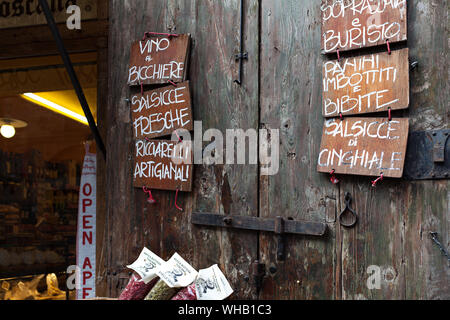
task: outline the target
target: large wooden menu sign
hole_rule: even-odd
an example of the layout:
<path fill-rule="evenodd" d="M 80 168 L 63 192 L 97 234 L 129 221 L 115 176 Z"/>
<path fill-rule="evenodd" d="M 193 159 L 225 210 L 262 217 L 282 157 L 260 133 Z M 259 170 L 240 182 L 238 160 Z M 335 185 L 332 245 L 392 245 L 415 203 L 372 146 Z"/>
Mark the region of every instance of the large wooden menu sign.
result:
<path fill-rule="evenodd" d="M 135 156 L 133 182 L 134 187 L 141 187 L 145 186 L 156 189 L 169 190 L 192 191 L 193 169 L 193 163 L 192 142 L 188 141 L 178 142 L 167 140 L 136 140 L 135 145 Z"/>
<path fill-rule="evenodd" d="M 180 129 L 193 130 L 193 122 L 189 82 L 188 81 L 177 84 L 176 86 L 171 85 L 149 91 L 145 91 L 142 96 L 140 93 L 132 96 L 131 101 L 131 112 L 133 123 L 133 127 L 134 137 L 139 139 L 146 137 L 151 138 L 169 135 L 175 130 Z"/>
<path fill-rule="evenodd" d="M 186 34 L 170 35 L 165 36 L 155 35 L 147 37 L 143 40 L 134 42 L 131 47 L 129 68 L 128 69 L 128 85 L 157 84 L 172 82 L 181 82 L 186 80 L 190 43 L 190 35 Z"/>
<path fill-rule="evenodd" d="M 345 115 L 361 114 L 385 111 L 389 108 L 393 110 L 409 108 L 409 72 L 408 49 L 393 51 L 390 55 L 388 52 L 361 56 L 346 59 L 326 61 L 323 65 L 323 100 L 322 113 L 324 117 L 336 117 L 341 113 Z"/>
<path fill-rule="evenodd" d="M 320 172 L 329 173 L 333 170 L 339 174 L 347 174 L 373 176 L 380 176 L 381 172 L 386 177 L 393 177 L 398 178 L 402 177 L 405 158 L 408 135 L 409 125 L 408 119 L 395 118 L 390 121 L 386 118 L 358 118 L 333 119 L 327 120 L 324 126 L 320 151 L 318 159 L 317 170 Z"/>
<path fill-rule="evenodd" d="M 322 12 L 322 47 L 323 53 L 330 53 L 338 50 L 343 51 L 385 44 L 387 40 L 392 43 L 407 40 L 407 0 L 322 0 L 321 10 Z"/>

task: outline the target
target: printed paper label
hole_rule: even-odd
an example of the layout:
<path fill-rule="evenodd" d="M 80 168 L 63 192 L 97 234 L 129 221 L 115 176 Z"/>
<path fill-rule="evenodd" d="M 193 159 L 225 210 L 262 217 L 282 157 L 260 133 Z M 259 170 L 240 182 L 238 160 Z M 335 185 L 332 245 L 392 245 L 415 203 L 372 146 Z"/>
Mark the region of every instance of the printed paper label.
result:
<path fill-rule="evenodd" d="M 234 292 L 226 278 L 218 266 L 216 264 L 208 268 L 199 270 L 197 279 L 196 279 L 195 283 L 197 299 L 200 300 L 224 300 Z"/>
<path fill-rule="evenodd" d="M 132 264 L 127 266 L 129 268 L 133 270 L 139 274 L 144 282 L 147 284 L 157 276 L 156 273 L 157 269 L 165 262 L 161 258 L 145 247 L 144 247 L 141 253 L 136 261 Z"/>
<path fill-rule="evenodd" d="M 190 265 L 176 252 L 169 260 L 160 266 L 157 271 L 157 275 L 171 288 L 180 287 L 185 287 L 191 284 L 197 278 L 198 272 Z"/>

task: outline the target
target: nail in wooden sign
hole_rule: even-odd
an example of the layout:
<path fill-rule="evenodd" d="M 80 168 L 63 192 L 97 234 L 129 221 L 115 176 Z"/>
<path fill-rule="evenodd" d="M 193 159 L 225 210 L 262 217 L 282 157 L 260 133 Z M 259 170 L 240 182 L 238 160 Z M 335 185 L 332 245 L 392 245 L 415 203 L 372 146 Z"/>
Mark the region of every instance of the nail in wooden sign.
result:
<path fill-rule="evenodd" d="M 345 59 L 328 61 L 323 64 L 323 100 L 322 113 L 324 117 L 336 117 L 341 113 L 345 115 L 363 114 L 377 112 L 386 111 L 390 108 L 393 110 L 409 108 L 409 72 L 408 49 L 403 49 L 394 51 L 390 55 L 388 52 L 361 56 Z"/>
<path fill-rule="evenodd" d="M 407 118 L 395 118 L 390 121 L 386 118 L 344 118 L 344 120 L 336 119 L 326 120 L 323 131 L 322 140 L 318 161 L 317 170 L 320 172 L 329 173 L 333 170 L 339 174 L 343 174 L 373 176 L 380 176 L 381 172 L 386 177 L 402 178 L 403 172 L 409 128 L 409 122 Z"/>
<path fill-rule="evenodd" d="M 143 84 L 157 84 L 168 83 L 169 81 L 176 82 L 181 82 L 186 80 L 189 55 L 190 41 L 190 34 L 181 34 L 176 36 L 169 36 L 151 35 L 140 41 L 134 42 L 131 47 L 130 60 L 128 72 L 128 85 L 132 86 Z"/>
<path fill-rule="evenodd" d="M 134 187 L 141 187 L 145 186 L 151 189 L 173 190 L 188 191 L 192 191 L 193 169 L 193 164 L 192 141 L 177 142 L 169 140 L 135 140 L 135 155 L 133 183 Z"/>
<path fill-rule="evenodd" d="M 392 43 L 407 40 L 407 0 L 322 0 L 322 53 L 328 53 L 335 52 L 338 50 L 343 51 L 386 44 L 387 39 Z"/>
<path fill-rule="evenodd" d="M 185 81 L 174 86 L 172 85 L 145 92 L 142 96 L 139 92 L 131 97 L 131 112 L 133 123 L 133 127 L 134 137 L 140 139 L 145 137 L 150 138 L 169 135 L 175 130 L 180 129 L 193 130 L 193 122 L 189 82 Z"/>

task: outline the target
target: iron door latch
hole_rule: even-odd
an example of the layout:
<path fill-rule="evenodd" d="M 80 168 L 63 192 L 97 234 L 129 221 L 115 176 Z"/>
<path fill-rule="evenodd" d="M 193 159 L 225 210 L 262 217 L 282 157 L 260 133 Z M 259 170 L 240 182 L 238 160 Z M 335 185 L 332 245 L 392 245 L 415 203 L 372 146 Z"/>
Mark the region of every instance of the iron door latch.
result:
<path fill-rule="evenodd" d="M 192 213 L 192 224 L 207 226 L 241 229 L 247 230 L 271 232 L 276 234 L 277 238 L 277 260 L 282 262 L 285 258 L 285 234 L 293 234 L 313 236 L 324 236 L 328 227 L 325 223 L 285 219 L 281 217 L 277 217 L 274 219 L 245 216 L 222 215 L 207 213 Z"/>
<path fill-rule="evenodd" d="M 409 137 L 404 170 L 404 178 L 408 180 L 423 180 L 444 179 L 448 179 L 450 174 L 450 148 L 447 146 L 450 133 L 450 129 L 443 129 L 441 130 L 414 132 L 410 133 Z"/>

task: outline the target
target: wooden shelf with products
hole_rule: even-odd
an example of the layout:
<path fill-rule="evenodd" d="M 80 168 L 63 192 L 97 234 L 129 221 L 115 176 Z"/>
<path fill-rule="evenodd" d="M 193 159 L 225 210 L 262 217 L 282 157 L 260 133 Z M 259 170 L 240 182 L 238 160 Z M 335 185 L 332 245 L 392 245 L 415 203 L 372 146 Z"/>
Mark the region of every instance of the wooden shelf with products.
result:
<path fill-rule="evenodd" d="M 29 272 L 36 274 L 33 270 L 48 270 L 55 273 L 55 265 L 64 264 L 67 268 L 67 256 L 74 253 L 76 232 L 79 184 L 81 165 L 74 161 L 56 162 L 45 161 L 38 151 L 32 151 L 25 154 L 18 154 L 0 151 L 0 278 L 7 273 L 12 276 L 25 275 Z"/>

